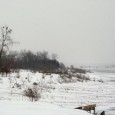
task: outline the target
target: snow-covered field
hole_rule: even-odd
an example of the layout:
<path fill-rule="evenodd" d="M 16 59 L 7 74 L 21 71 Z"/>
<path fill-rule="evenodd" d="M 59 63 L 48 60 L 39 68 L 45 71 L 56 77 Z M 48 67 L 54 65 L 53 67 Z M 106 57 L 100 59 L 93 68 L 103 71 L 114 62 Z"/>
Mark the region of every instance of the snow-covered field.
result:
<path fill-rule="evenodd" d="M 34 110 L 35 114 L 40 113 L 40 115 L 57 115 L 55 114 L 62 115 L 87 115 L 88 113 L 83 111 L 83 112 L 79 110 L 75 110 L 72 108 L 74 108 L 85 105 L 91 104 L 95 104 L 97 105 L 96 109 L 97 113 L 99 113 L 105 110 L 107 115 L 115 115 L 115 80 L 115 73 L 108 73 L 110 74 L 104 73 L 100 73 L 96 72 L 94 73 L 90 73 L 86 74 L 91 78 L 91 81 L 87 81 L 81 82 L 77 81 L 69 83 L 63 83 L 60 77 L 60 75 L 53 74 L 49 75 L 47 75 L 40 73 L 33 73 L 29 71 L 27 71 L 21 70 L 20 73 L 13 73 L 9 75 L 7 76 L 9 77 L 0 77 L 0 108 L 0 115 L 14 115 L 16 111 L 17 112 L 21 113 L 18 115 L 22 115 L 24 109 L 25 114 L 31 115 Z M 25 96 L 22 95 L 25 93 L 23 93 L 25 89 L 33 87 L 33 83 L 37 82 L 35 83 L 37 83 L 39 87 L 39 91 L 41 95 L 41 97 L 38 102 L 31 102 L 28 100 L 30 99 Z M 13 111 L 9 114 L 8 111 Z M 18 111 L 21 110 L 21 112 Z"/>
<path fill-rule="evenodd" d="M 78 110 L 67 108 L 63 108 L 52 104 L 40 102 L 26 102 L 22 101 L 24 102 L 8 101 L 0 101 L 0 115 L 90 115 L 90 114 L 84 111 Z"/>

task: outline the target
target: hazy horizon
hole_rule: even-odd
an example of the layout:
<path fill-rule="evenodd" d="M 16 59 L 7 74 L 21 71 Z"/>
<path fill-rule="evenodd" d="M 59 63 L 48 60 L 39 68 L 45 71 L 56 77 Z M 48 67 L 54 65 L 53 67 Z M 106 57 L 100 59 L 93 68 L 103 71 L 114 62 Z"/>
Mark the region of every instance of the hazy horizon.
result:
<path fill-rule="evenodd" d="M 99 65 L 106 64 L 115 64 L 115 55 L 114 51 L 115 47 L 115 0 L 59 0 L 28 0 L 0 0 L 0 26 L 8 25 L 13 31 L 11 35 L 14 40 L 21 43 L 13 46 L 12 50 L 18 50 L 25 49 L 35 51 L 47 51 L 50 53 L 56 53 L 58 56 L 60 61 L 68 65 L 74 64 L 72 65 L 83 64 L 81 65 L 90 64 L 101 64 Z"/>

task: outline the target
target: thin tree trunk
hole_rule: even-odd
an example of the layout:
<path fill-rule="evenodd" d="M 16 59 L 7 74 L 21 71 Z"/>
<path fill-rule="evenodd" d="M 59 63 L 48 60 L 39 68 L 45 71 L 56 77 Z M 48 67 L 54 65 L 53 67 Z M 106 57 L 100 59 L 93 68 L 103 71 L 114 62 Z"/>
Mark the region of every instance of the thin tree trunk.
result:
<path fill-rule="evenodd" d="M 0 69 L 2 66 L 2 59 L 3 47 L 4 43 L 2 43 L 2 47 L 0 53 Z"/>

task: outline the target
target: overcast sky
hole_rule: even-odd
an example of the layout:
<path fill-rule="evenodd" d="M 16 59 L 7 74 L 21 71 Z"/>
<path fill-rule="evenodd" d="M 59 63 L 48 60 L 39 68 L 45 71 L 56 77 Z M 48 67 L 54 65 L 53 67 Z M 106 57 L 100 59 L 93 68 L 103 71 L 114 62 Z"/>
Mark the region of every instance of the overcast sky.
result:
<path fill-rule="evenodd" d="M 25 49 L 35 51 L 41 51 L 45 50 L 49 52 L 58 54 L 59 60 L 67 64 L 71 64 L 75 65 L 80 64 L 115 64 L 115 0 L 0 0 L 0 26 L 7 25 L 13 30 L 12 35 L 13 39 L 20 42 L 20 44 L 13 47 L 13 50 L 18 50 Z"/>

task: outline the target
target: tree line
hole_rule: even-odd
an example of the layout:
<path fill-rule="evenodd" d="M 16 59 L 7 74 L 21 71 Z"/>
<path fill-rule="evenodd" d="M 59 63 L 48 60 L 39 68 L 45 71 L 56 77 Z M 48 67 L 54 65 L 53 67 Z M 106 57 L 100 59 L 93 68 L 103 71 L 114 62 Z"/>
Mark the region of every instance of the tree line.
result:
<path fill-rule="evenodd" d="M 56 54 L 52 54 L 50 57 L 47 51 L 39 52 L 33 53 L 35 52 L 29 51 L 24 50 L 20 52 L 12 52 L 8 53 L 9 51 L 9 46 L 14 44 L 15 43 L 11 36 L 12 29 L 11 29 L 7 26 L 5 25 L 0 28 L 0 68 L 5 67 L 13 69 L 27 69 L 43 71 L 48 72 L 52 71 L 52 72 L 54 71 L 55 72 L 59 70 L 59 68 L 64 67 L 61 65 L 64 65 L 57 60 L 57 56 Z"/>
<path fill-rule="evenodd" d="M 6 67 L 14 69 L 28 69 L 37 71 L 46 72 L 58 72 L 59 70 L 59 69 L 63 68 L 64 64 L 60 63 L 57 59 L 57 55 L 56 54 L 52 54 L 51 57 L 47 51 L 39 52 L 37 52 L 35 53 L 31 51 L 24 50 L 20 52 L 11 52 L 8 54 L 3 53 L 2 57 L 2 61 L 1 63 L 3 67 Z"/>
<path fill-rule="evenodd" d="M 17 43 L 11 38 L 11 35 L 12 29 L 11 29 L 7 26 L 2 26 L 0 30 L 1 30 L 0 33 L 0 71 L 1 69 L 1 68 L 18 69 L 27 69 L 35 71 L 55 73 L 57 72 L 58 73 L 68 73 L 68 70 L 71 70 L 73 72 L 85 73 L 85 70 L 80 69 L 72 67 L 68 68 L 62 63 L 60 63 L 57 59 L 58 56 L 56 54 L 48 55 L 50 54 L 46 51 L 40 52 L 33 53 L 35 52 L 24 50 L 20 52 L 9 52 L 9 46 L 15 44 L 13 43 Z"/>

